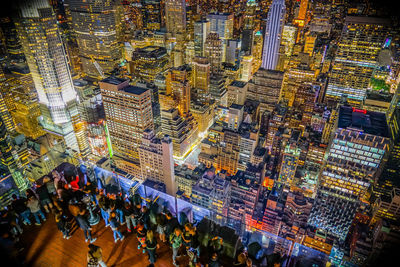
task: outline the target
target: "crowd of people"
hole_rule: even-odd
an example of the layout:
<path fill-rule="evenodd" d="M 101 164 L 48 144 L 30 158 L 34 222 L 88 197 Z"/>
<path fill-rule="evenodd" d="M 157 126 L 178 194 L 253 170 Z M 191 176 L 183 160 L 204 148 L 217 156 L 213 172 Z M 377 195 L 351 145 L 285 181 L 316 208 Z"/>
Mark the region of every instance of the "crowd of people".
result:
<path fill-rule="evenodd" d="M 158 249 L 163 242 L 172 249 L 172 261 L 175 266 L 204 266 L 215 267 L 222 266 L 220 261 L 224 243 L 221 237 L 211 238 L 206 246 L 200 243 L 196 227 L 188 221 L 180 223 L 166 207 L 161 207 L 155 202 L 145 202 L 137 195 L 129 196 L 120 192 L 108 192 L 104 189 L 89 181 L 85 183 L 79 175 L 66 178 L 62 172 L 53 171 L 51 175 L 45 177 L 36 182 L 32 188 L 27 190 L 25 196 L 12 195 L 12 203 L 1 212 L 1 219 L 3 238 L 11 237 L 16 241 L 23 232 L 23 225 L 31 225 L 34 219 L 35 225 L 40 225 L 46 220 L 46 216 L 54 216 L 57 227 L 65 239 L 70 239 L 73 226 L 79 226 L 82 230 L 89 248 L 87 262 L 87 266 L 107 266 L 102 257 L 102 249 L 95 245 L 96 237 L 92 235 L 91 217 L 100 215 L 106 226 L 112 230 L 115 243 L 124 241 L 125 235 L 132 234 L 136 235 L 139 250 L 148 257 L 149 266 L 153 266 L 158 257 Z M 252 262 L 244 249 L 237 256 L 235 262 L 229 266 L 252 266 Z"/>

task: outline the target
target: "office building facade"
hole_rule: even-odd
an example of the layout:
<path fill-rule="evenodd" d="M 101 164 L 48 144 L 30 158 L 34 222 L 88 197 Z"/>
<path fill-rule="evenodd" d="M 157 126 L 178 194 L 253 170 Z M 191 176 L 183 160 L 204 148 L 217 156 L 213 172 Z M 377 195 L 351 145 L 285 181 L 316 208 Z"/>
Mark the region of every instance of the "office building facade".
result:
<path fill-rule="evenodd" d="M 166 26 L 167 32 L 172 34 L 174 37 L 178 33 L 184 33 L 186 30 L 186 2 L 183 0 L 166 0 L 165 3 L 165 8 Z"/>
<path fill-rule="evenodd" d="M 325 101 L 331 100 L 338 101 L 344 93 L 348 96 L 348 101 L 356 105 L 360 105 L 366 94 L 366 91 L 369 86 L 370 80 L 374 71 L 378 66 L 378 55 L 384 43 L 387 34 L 388 21 L 385 19 L 369 17 L 356 17 L 348 16 L 345 20 L 345 24 L 342 31 L 341 37 L 332 67 L 326 92 Z"/>
<path fill-rule="evenodd" d="M 334 235 L 343 240 L 346 236 L 356 212 L 363 204 L 368 202 L 368 189 L 377 182 L 377 178 L 381 171 L 381 164 L 385 154 L 388 150 L 390 141 L 388 137 L 388 132 L 385 114 L 358 109 L 347 106 L 341 106 L 339 112 L 337 128 L 329 149 L 327 161 L 321 173 L 320 182 L 316 198 L 316 202 L 313 207 L 308 223 L 322 229 Z"/>
<path fill-rule="evenodd" d="M 168 136 L 163 137 L 162 139 L 156 138 L 154 132 L 148 129 L 144 131 L 141 143 L 139 147 L 139 155 L 142 178 L 164 183 L 166 187 L 166 193 L 175 197 L 177 189 L 175 181 L 174 168 L 173 152 L 172 141 Z"/>
<path fill-rule="evenodd" d="M 122 58 L 122 51 L 118 41 L 118 32 L 120 29 L 120 22 L 118 18 L 116 1 L 110 0 L 101 1 L 91 0 L 67 0 L 71 16 L 73 29 L 75 33 L 79 51 L 83 72 L 90 77 L 102 78 L 103 74 L 111 72 L 116 66 Z"/>
<path fill-rule="evenodd" d="M 110 77 L 103 80 L 99 83 L 102 95 L 107 124 L 113 152 L 116 159 L 116 164 L 118 168 L 130 174 L 140 176 L 141 171 L 139 164 L 139 147 L 142 141 L 143 134 L 146 129 L 153 130 L 153 118 L 151 100 L 151 94 L 150 90 L 140 87 L 130 86 L 128 80 Z"/>

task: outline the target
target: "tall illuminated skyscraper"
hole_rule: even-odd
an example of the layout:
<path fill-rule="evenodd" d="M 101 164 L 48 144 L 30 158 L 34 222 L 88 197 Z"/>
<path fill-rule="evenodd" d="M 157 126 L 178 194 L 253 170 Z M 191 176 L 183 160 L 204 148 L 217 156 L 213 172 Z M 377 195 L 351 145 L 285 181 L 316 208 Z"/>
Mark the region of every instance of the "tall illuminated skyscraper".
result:
<path fill-rule="evenodd" d="M 376 183 L 382 168 L 381 164 L 384 157 L 389 148 L 389 134 L 384 113 L 375 112 L 353 108 L 349 106 L 340 106 L 337 126 L 338 125 L 329 149 L 327 161 L 322 171 L 316 198 L 309 219 L 309 224 L 326 231 L 334 235 L 343 240 L 345 239 L 356 212 L 361 205 L 368 202 L 368 191 L 371 186 Z"/>
<path fill-rule="evenodd" d="M 400 107 L 396 107 L 389 121 L 389 130 L 392 141 L 392 145 L 390 151 L 388 159 L 379 181 L 382 184 L 387 181 L 391 184 L 398 187 L 400 184 Z"/>
<path fill-rule="evenodd" d="M 194 34 L 195 56 L 201 57 L 204 56 L 205 48 L 205 42 L 207 37 L 210 32 L 210 22 L 206 20 L 202 20 L 200 21 L 196 21 L 194 24 Z"/>
<path fill-rule="evenodd" d="M 347 94 L 349 103 L 359 104 L 363 101 L 373 73 L 378 66 L 378 56 L 380 51 L 384 44 L 387 33 L 388 20 L 380 18 L 366 17 L 356 17 L 348 16 L 345 20 L 345 24 L 342 31 L 341 38 L 338 44 L 338 48 L 330 75 L 329 82 L 327 87 L 325 100 L 333 100 L 338 101 L 343 94 Z"/>
<path fill-rule="evenodd" d="M 211 73 L 210 71 L 211 69 L 210 64 L 207 58 L 200 57 L 196 57 L 193 63 L 193 77 L 194 97 L 194 101 L 198 103 L 204 103 L 202 104 L 208 103 L 208 102 L 210 98 L 210 77 Z"/>
<path fill-rule="evenodd" d="M 113 158 L 118 168 L 130 174 L 141 177 L 141 173 L 139 159 L 139 153 L 138 149 L 141 143 L 143 132 L 147 129 L 153 130 L 154 126 L 153 119 L 151 99 L 151 91 L 148 89 L 129 85 L 129 81 L 113 77 L 109 77 L 99 82 L 101 91 L 109 134 L 111 139 L 112 149 L 115 155 Z"/>
<path fill-rule="evenodd" d="M 5 83 L 6 79 L 2 69 L 0 66 L 0 113 L 0 117 L 2 120 L 8 131 L 11 131 L 15 129 L 15 126 L 11 115 L 7 105 L 7 101 L 5 95 Z"/>
<path fill-rule="evenodd" d="M 171 33 L 174 37 L 177 33 L 183 33 L 186 29 L 186 5 L 185 0 L 166 0 L 165 3 L 165 8 L 166 26 L 167 32 Z"/>
<path fill-rule="evenodd" d="M 82 135 L 82 128 L 76 127 L 80 120 L 77 105 L 77 95 L 74 89 L 72 80 L 63 44 L 61 40 L 55 15 L 50 5 L 47 0 L 38 0 L 34 1 L 20 1 L 18 7 L 18 14 L 16 20 L 16 24 L 20 39 L 37 93 L 42 115 L 40 121 L 46 131 L 63 137 L 67 146 L 78 152 L 84 153 L 85 148 L 85 144 L 78 144 L 77 136 Z"/>
<path fill-rule="evenodd" d="M 307 13 L 308 4 L 308 0 L 301 0 L 298 9 L 297 16 L 294 21 L 294 24 L 298 26 L 303 27 L 305 24 L 305 20 Z"/>
<path fill-rule="evenodd" d="M 189 79 L 190 79 L 187 65 L 184 65 L 177 68 L 173 68 L 168 71 L 166 78 L 166 93 L 162 96 L 164 100 L 168 100 L 165 98 L 170 98 L 168 102 L 172 102 L 171 106 L 166 103 L 160 103 L 162 109 L 178 108 L 180 115 L 185 117 L 189 115 L 190 105 L 191 100 L 190 95 L 190 86 Z"/>
<path fill-rule="evenodd" d="M 143 21 L 143 25 L 146 29 L 151 30 L 159 30 L 161 27 L 163 23 L 163 19 L 164 11 L 162 7 L 163 1 L 157 0 L 143 0 L 142 2 L 141 0 L 142 7 Z"/>
<path fill-rule="evenodd" d="M 101 72 L 107 73 L 112 71 L 121 58 L 121 50 L 118 44 L 118 36 L 119 24 L 116 5 L 116 1 L 112 0 L 104 0 L 100 1 L 94 0 L 67 0 L 72 19 L 72 24 L 76 35 L 83 71 L 86 75 L 93 77 L 101 77 Z M 97 63 L 102 70 L 96 67 Z"/>
<path fill-rule="evenodd" d="M 229 13 L 212 13 L 207 15 L 207 20 L 211 21 L 210 22 L 210 32 L 213 33 L 217 33 L 219 37 L 223 42 L 223 46 L 222 61 L 225 62 L 226 56 L 226 48 L 228 41 L 228 40 L 233 39 L 234 19 L 234 15 Z"/>
<path fill-rule="evenodd" d="M 278 57 L 281 37 L 284 23 L 285 15 L 285 0 L 274 0 L 271 5 L 267 18 L 265 33 L 263 52 L 262 63 L 262 68 L 267 69 L 275 70 L 278 62 Z"/>
<path fill-rule="evenodd" d="M 254 15 L 256 14 L 257 2 L 254 0 L 248 0 L 246 4 L 246 9 L 244 15 L 244 26 L 242 34 L 242 43 L 241 50 L 246 52 L 249 54 L 252 52 L 254 32 L 256 24 L 255 21 L 256 16 Z"/>
<path fill-rule="evenodd" d="M 175 196 L 177 190 L 175 180 L 174 170 L 173 149 L 172 141 L 170 137 L 166 136 L 162 139 L 156 138 L 154 132 L 150 130 L 145 130 L 143 136 L 141 144 L 139 148 L 140 162 L 141 169 L 142 173 L 142 178 L 164 183 L 166 187 L 166 192 L 170 195 Z"/>
<path fill-rule="evenodd" d="M 284 149 L 280 172 L 279 173 L 279 177 L 278 181 L 283 184 L 285 184 L 289 186 L 291 185 L 295 176 L 296 171 L 299 159 L 301 149 L 296 146 L 296 144 L 291 143 L 293 144 L 287 144 Z"/>
<path fill-rule="evenodd" d="M 225 40 L 232 39 L 233 35 L 233 22 L 234 18 L 233 14 L 223 13 L 212 13 L 207 16 L 207 18 L 210 22 L 210 31 L 214 33 L 218 33 L 219 37 L 223 40 Z"/>
<path fill-rule="evenodd" d="M 21 163 L 19 161 L 18 154 L 15 150 L 5 125 L 2 119 L 0 117 L 0 161 L 1 167 L 5 167 L 14 179 L 16 185 L 20 191 L 25 191 L 28 187 L 28 182 L 25 177 Z"/>
<path fill-rule="evenodd" d="M 279 101 L 279 97 L 281 90 L 284 73 L 279 71 L 271 70 L 267 70 L 260 68 L 254 75 L 249 83 L 247 97 L 248 99 L 258 101 L 260 102 L 260 111 L 261 115 L 265 110 L 272 112 L 275 106 Z"/>
<path fill-rule="evenodd" d="M 209 33 L 207 37 L 205 43 L 205 49 L 204 53 L 205 57 L 209 60 L 211 68 L 211 72 L 214 73 L 218 73 L 221 67 L 222 62 L 223 50 L 223 45 L 222 41 L 217 33 Z"/>

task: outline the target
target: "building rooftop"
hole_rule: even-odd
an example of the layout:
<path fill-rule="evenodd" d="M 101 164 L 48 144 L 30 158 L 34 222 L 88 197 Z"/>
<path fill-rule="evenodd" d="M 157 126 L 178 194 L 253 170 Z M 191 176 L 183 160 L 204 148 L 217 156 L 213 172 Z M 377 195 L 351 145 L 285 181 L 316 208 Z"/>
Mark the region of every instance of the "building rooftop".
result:
<path fill-rule="evenodd" d="M 349 128 L 353 128 L 361 130 L 368 134 L 380 136 L 385 137 L 389 137 L 388 127 L 386 120 L 386 116 L 384 113 L 369 111 L 362 109 L 358 109 L 348 106 L 341 106 L 339 110 L 338 127 L 344 129 Z"/>
<path fill-rule="evenodd" d="M 74 87 L 75 86 L 82 87 L 88 85 L 88 82 L 82 79 L 77 79 L 73 80 Z"/>
<path fill-rule="evenodd" d="M 233 14 L 226 12 L 225 13 L 219 12 L 213 12 L 215 13 L 211 13 L 206 16 L 208 17 L 212 17 L 210 18 L 215 17 L 222 17 L 233 16 Z"/>
<path fill-rule="evenodd" d="M 154 46 L 147 46 L 145 47 L 136 49 L 133 55 L 133 59 L 140 58 L 138 57 L 151 58 L 159 58 L 167 54 L 167 52 L 166 48 L 162 47 Z"/>
<path fill-rule="evenodd" d="M 246 87 L 247 82 L 245 82 L 236 80 L 234 81 L 229 85 L 232 86 L 243 88 L 245 85 Z"/>
<path fill-rule="evenodd" d="M 137 95 L 140 95 L 149 90 L 146 88 L 134 86 L 126 86 L 128 87 L 124 87 L 122 90 L 129 93 Z"/>
<path fill-rule="evenodd" d="M 372 17 L 360 16 L 346 16 L 345 21 L 346 24 L 352 23 L 355 24 L 389 24 L 390 22 L 390 20 L 385 18 Z"/>
<path fill-rule="evenodd" d="M 30 70 L 27 64 L 19 63 L 15 64 L 13 64 L 8 67 L 8 69 L 12 72 L 19 74 L 26 74 L 30 73 Z"/>
<path fill-rule="evenodd" d="M 243 107 L 243 105 L 233 104 L 230 106 L 230 109 L 234 109 L 241 110 Z"/>
<path fill-rule="evenodd" d="M 254 155 L 260 157 L 265 156 L 266 150 L 266 148 L 262 147 L 256 147 L 254 151 Z"/>
<path fill-rule="evenodd" d="M 368 90 L 366 93 L 366 99 L 379 101 L 386 102 L 390 103 L 392 99 L 393 95 L 389 93 L 385 92 L 381 92 L 372 90 Z"/>
<path fill-rule="evenodd" d="M 108 77 L 100 81 L 101 82 L 107 83 L 115 85 L 118 85 L 126 81 L 126 80 L 113 76 L 109 76 L 111 77 Z"/>

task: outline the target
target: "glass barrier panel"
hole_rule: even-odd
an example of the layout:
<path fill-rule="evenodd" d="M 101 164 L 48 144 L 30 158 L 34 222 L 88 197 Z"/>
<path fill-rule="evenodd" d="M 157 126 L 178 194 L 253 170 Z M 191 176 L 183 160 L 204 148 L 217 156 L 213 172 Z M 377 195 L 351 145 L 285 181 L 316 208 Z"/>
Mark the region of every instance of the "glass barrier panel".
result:
<path fill-rule="evenodd" d="M 294 243 L 293 249 L 291 253 L 291 263 L 292 263 L 296 266 L 297 262 L 300 262 L 302 265 L 307 266 L 323 267 L 329 259 L 329 255 L 306 246 L 302 245 L 298 243 Z"/>
<path fill-rule="evenodd" d="M 153 202 L 157 202 L 158 205 L 164 210 L 169 210 L 173 216 L 177 216 L 176 205 L 176 199 L 173 197 L 165 193 L 159 191 L 147 186 L 144 186 L 146 195 L 146 199 L 147 203 Z"/>

